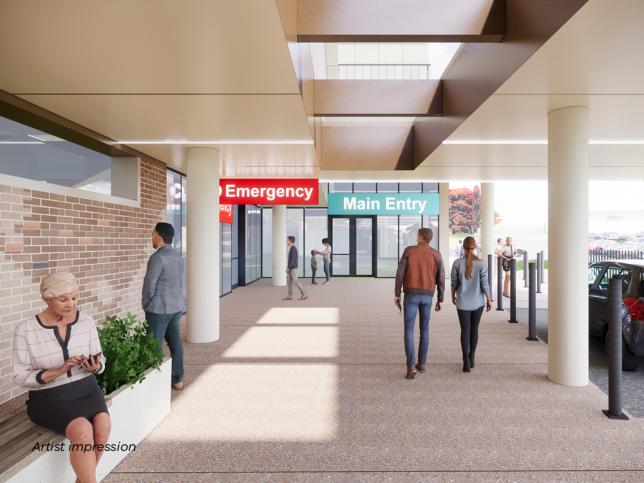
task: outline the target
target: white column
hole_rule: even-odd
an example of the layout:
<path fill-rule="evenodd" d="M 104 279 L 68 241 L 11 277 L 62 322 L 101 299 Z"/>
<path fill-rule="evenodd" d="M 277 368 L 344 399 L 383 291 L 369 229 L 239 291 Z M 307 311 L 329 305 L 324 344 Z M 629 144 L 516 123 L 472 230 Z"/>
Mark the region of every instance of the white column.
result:
<path fill-rule="evenodd" d="M 219 180 L 220 154 L 217 149 L 202 147 L 191 147 L 186 149 L 187 179 L 187 279 L 188 296 L 187 341 L 197 343 L 213 342 L 219 340 L 220 253 L 219 206 Z"/>
<path fill-rule="evenodd" d="M 449 182 L 441 182 L 439 185 L 439 250 L 443 259 L 445 270 L 445 274 L 448 279 L 450 275 L 449 250 Z"/>
<path fill-rule="evenodd" d="M 481 259 L 487 264 L 487 255 L 493 254 L 496 246 L 494 228 L 494 218 L 495 208 L 494 204 L 495 190 L 495 186 L 493 182 L 481 182 L 481 189 L 480 213 L 481 219 Z"/>
<path fill-rule="evenodd" d="M 588 296 L 587 273 L 588 195 L 589 170 L 588 165 L 588 108 L 575 106 L 562 108 L 551 111 L 548 116 L 548 215 L 549 291 L 548 364 L 548 378 L 553 382 L 568 386 L 587 386 L 589 369 L 588 354 Z"/>
<path fill-rule="evenodd" d="M 286 286 L 286 274 L 285 270 L 287 266 L 286 253 L 286 239 L 287 235 L 286 228 L 286 206 L 273 206 L 272 211 L 272 286 Z"/>

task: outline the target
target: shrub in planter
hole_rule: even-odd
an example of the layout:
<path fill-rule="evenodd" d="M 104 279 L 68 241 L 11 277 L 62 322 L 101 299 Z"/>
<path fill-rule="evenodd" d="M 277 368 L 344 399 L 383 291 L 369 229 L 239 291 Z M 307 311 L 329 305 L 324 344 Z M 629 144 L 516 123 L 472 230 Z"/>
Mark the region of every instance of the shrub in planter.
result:
<path fill-rule="evenodd" d="M 150 330 L 147 322 L 138 320 L 135 315 L 129 313 L 122 318 L 113 316 L 106 318 L 106 322 L 98 327 L 98 330 L 102 351 L 106 359 L 106 367 L 103 373 L 97 375 L 98 383 L 105 394 L 109 394 L 124 385 L 141 382 L 144 378 L 144 373 L 151 368 L 158 368 L 163 361 L 163 354 L 158 341 Z"/>

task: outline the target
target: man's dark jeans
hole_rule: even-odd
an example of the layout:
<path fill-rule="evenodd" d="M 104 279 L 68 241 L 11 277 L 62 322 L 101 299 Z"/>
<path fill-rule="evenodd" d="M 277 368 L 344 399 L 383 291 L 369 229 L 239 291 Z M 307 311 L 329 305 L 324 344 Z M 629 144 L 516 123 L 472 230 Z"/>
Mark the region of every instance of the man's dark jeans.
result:
<path fill-rule="evenodd" d="M 414 345 L 414 329 L 417 312 L 420 314 L 420 337 L 418 351 L 418 364 L 426 364 L 427 356 L 429 345 L 429 323 L 433 296 L 421 294 L 410 293 L 404 295 L 403 308 L 404 306 L 404 338 L 407 366 L 412 368 L 416 363 L 416 357 Z"/>
<path fill-rule="evenodd" d="M 168 344 L 172 358 L 172 383 L 174 384 L 182 381 L 184 373 L 183 362 L 183 347 L 180 335 L 180 322 L 183 312 L 171 314 L 157 314 L 145 312 L 146 319 L 149 323 L 150 329 L 162 345 L 164 338 Z"/>

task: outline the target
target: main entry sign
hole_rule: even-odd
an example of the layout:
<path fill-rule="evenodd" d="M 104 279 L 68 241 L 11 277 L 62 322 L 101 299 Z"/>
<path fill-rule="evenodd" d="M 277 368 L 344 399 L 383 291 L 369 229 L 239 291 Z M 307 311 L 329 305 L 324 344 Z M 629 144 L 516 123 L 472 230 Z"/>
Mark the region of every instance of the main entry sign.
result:
<path fill-rule="evenodd" d="M 439 193 L 328 193 L 328 215 L 439 215 Z"/>
<path fill-rule="evenodd" d="M 318 205 L 319 199 L 318 180 L 309 178 L 301 179 L 266 179 L 262 178 L 256 179 L 244 178 L 242 179 L 220 179 L 220 204 L 227 204 L 293 205 Z"/>

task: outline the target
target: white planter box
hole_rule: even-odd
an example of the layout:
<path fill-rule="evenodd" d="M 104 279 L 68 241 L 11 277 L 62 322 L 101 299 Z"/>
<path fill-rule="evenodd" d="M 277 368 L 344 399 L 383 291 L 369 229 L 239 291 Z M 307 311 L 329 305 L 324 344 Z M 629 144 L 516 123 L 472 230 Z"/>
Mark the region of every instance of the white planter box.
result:
<path fill-rule="evenodd" d="M 139 444 L 170 411 L 171 393 L 171 359 L 166 359 L 160 367 L 160 371 L 153 369 L 149 370 L 141 383 L 122 387 L 106 397 L 111 419 L 112 428 L 108 443 L 127 446 Z M 47 483 L 74 482 L 76 477 L 69 462 L 69 451 L 44 451 L 40 453 L 35 452 L 23 461 L 16 473 L 6 481 L 12 483 L 29 483 L 38 482 Z M 130 451 L 126 449 L 117 451 L 105 451 L 97 470 L 97 477 L 99 481 L 106 477 L 127 455 Z M 64 447 L 68 449 L 69 441 L 61 436 L 55 443 L 64 442 Z"/>

